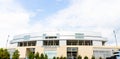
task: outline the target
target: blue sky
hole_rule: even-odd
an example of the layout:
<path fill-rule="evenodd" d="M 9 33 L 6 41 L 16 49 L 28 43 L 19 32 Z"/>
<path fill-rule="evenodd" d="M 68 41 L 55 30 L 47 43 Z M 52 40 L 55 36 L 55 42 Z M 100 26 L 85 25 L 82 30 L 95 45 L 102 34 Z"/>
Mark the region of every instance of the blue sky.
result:
<path fill-rule="evenodd" d="M 8 35 L 10 35 L 9 40 L 9 41 L 13 39 L 14 36 L 17 35 L 27 33 L 39 32 L 52 31 L 88 31 L 99 32 L 103 35 L 102 36 L 107 38 L 108 40 L 107 46 L 108 45 L 115 45 L 114 35 L 113 34 L 113 30 L 117 31 L 117 39 L 119 39 L 120 37 L 120 16 L 120 0 L 0 0 L 0 47 L 5 47 Z M 117 41 L 120 42 L 120 40 Z M 119 44 L 120 46 L 120 43 Z"/>
<path fill-rule="evenodd" d="M 20 3 L 23 7 L 23 8 L 27 10 L 28 12 L 32 12 L 35 13 L 35 16 L 31 17 L 30 23 L 33 23 L 39 20 L 43 20 L 47 17 L 55 13 L 60 10 L 68 7 L 69 3 L 69 1 L 67 0 L 27 0 L 29 1 L 24 0 L 20 0 L 16 2 Z"/>

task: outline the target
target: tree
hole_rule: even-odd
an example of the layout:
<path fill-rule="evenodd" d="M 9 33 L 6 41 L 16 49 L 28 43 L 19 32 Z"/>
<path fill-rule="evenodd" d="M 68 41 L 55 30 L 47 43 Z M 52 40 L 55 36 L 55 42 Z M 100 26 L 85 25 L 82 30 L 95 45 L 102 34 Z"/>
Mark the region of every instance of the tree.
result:
<path fill-rule="evenodd" d="M 82 57 L 80 55 L 76 58 L 78 59 L 82 59 Z"/>
<path fill-rule="evenodd" d="M 5 50 L 4 48 L 3 53 L 3 57 L 2 55 L 3 59 L 9 59 L 10 58 L 10 54 L 9 53 L 6 48 Z"/>
<path fill-rule="evenodd" d="M 20 56 L 18 49 L 17 51 L 16 49 L 12 56 L 12 59 L 19 59 L 19 55 Z"/>
<path fill-rule="evenodd" d="M 63 56 L 61 56 L 60 59 L 63 59 Z"/>
<path fill-rule="evenodd" d="M 44 59 L 48 59 L 48 57 L 46 53 Z"/>
<path fill-rule="evenodd" d="M 35 57 L 36 59 L 40 59 L 40 57 L 38 51 L 35 55 Z"/>
<path fill-rule="evenodd" d="M 53 58 L 54 59 L 56 59 L 55 55 Z"/>
<path fill-rule="evenodd" d="M 0 59 L 9 59 L 10 57 L 10 55 L 8 51 L 7 50 L 7 49 L 0 48 Z"/>
<path fill-rule="evenodd" d="M 58 56 L 57 59 L 60 59 Z"/>
<path fill-rule="evenodd" d="M 0 52 L 0 59 L 2 59 L 3 49 L 1 47 Z"/>
<path fill-rule="evenodd" d="M 63 57 L 63 59 L 68 59 L 65 57 Z"/>
<path fill-rule="evenodd" d="M 88 59 L 87 55 L 86 57 L 85 55 L 84 59 Z"/>
<path fill-rule="evenodd" d="M 102 59 L 102 57 L 98 58 L 101 59 Z"/>
<path fill-rule="evenodd" d="M 95 57 L 93 55 L 91 59 L 95 59 Z"/>
<path fill-rule="evenodd" d="M 40 57 L 40 59 L 44 59 L 44 54 L 42 53 Z"/>
<path fill-rule="evenodd" d="M 34 54 L 35 53 L 31 52 L 28 54 L 28 58 L 30 59 L 34 59 Z"/>

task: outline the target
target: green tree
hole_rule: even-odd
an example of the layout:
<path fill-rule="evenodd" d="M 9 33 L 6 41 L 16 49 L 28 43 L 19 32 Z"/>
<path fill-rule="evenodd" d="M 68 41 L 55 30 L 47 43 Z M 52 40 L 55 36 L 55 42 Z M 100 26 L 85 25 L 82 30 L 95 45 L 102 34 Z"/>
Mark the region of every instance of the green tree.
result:
<path fill-rule="evenodd" d="M 20 56 L 18 49 L 17 51 L 16 49 L 12 56 L 12 59 L 19 59 L 19 55 Z"/>
<path fill-rule="evenodd" d="M 10 57 L 10 55 L 8 51 L 7 50 L 7 49 L 0 48 L 0 59 L 9 59 Z"/>
<path fill-rule="evenodd" d="M 87 55 L 86 57 L 85 55 L 84 59 L 88 59 Z"/>
<path fill-rule="evenodd" d="M 60 59 L 63 59 L 63 56 L 61 56 Z"/>
<path fill-rule="evenodd" d="M 53 59 L 57 59 L 54 55 Z"/>
<path fill-rule="evenodd" d="M 95 57 L 93 55 L 91 59 L 95 59 Z"/>
<path fill-rule="evenodd" d="M 28 58 L 30 59 L 34 59 L 34 54 L 35 53 L 31 52 L 28 54 Z"/>
<path fill-rule="evenodd" d="M 44 54 L 42 53 L 40 57 L 40 59 L 44 59 Z"/>
<path fill-rule="evenodd" d="M 60 59 L 58 56 L 57 59 Z"/>
<path fill-rule="evenodd" d="M 36 59 L 40 59 L 40 57 L 38 51 L 35 55 L 35 57 Z"/>
<path fill-rule="evenodd" d="M 48 57 L 46 53 L 44 59 L 48 59 Z"/>
<path fill-rule="evenodd" d="M 3 55 L 4 53 L 4 59 L 9 59 L 10 57 L 10 55 L 8 51 L 6 50 L 8 49 L 4 49 L 3 53 L 4 51 Z"/>
<path fill-rule="evenodd" d="M 102 59 L 102 57 L 98 58 L 101 59 Z"/>
<path fill-rule="evenodd" d="M 65 56 L 63 59 L 67 59 Z"/>
<path fill-rule="evenodd" d="M 3 50 L 4 49 L 0 48 L 0 59 L 2 59 Z"/>
<path fill-rule="evenodd" d="M 80 55 L 76 58 L 78 59 L 82 59 L 82 57 Z"/>

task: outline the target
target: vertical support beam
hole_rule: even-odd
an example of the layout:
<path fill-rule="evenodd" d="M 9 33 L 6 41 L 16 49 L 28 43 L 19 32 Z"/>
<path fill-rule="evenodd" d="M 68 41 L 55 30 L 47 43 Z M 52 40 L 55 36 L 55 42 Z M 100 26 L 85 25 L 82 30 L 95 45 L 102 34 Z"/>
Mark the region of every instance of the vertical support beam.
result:
<path fill-rule="evenodd" d="M 78 39 L 77 45 L 79 45 L 79 41 Z"/>
<path fill-rule="evenodd" d="M 84 44 L 82 45 L 85 45 L 85 41 L 84 39 Z"/>

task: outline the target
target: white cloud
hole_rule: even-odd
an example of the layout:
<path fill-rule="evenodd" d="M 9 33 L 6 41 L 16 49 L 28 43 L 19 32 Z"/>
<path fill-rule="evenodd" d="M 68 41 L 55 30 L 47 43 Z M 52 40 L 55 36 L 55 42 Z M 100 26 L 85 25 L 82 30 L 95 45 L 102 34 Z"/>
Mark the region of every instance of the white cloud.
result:
<path fill-rule="evenodd" d="M 0 42 L 0 47 L 5 47 L 6 42 L 7 40 L 7 36 L 10 35 L 10 40 L 11 40 L 13 35 L 27 32 L 27 29 L 30 15 L 27 11 L 26 13 L 26 10 L 23 9 L 22 6 L 21 6 L 16 2 L 14 1 L 16 0 L 0 0 L 0 40 L 1 44 Z"/>
<path fill-rule="evenodd" d="M 119 28 L 120 19 L 119 14 L 120 16 L 120 7 L 119 9 L 120 3 L 119 5 L 120 1 L 118 0 L 70 0 L 70 4 L 67 8 L 60 10 L 56 13 L 52 15 L 51 15 L 44 20 L 41 20 L 36 23 L 37 24 L 29 25 L 29 18 L 30 16 L 34 17 L 36 13 L 32 13 L 32 15 L 25 10 L 20 4 L 15 2 L 15 0 L 0 0 L 0 39 L 1 37 L 0 41 L 2 42 L 6 42 L 7 36 L 9 33 L 11 36 L 17 34 L 22 34 L 28 32 L 32 32 L 49 31 L 55 31 L 60 30 L 71 31 L 75 30 L 74 31 L 84 30 L 82 31 L 93 31 L 102 32 L 103 36 L 107 37 L 109 41 L 108 44 L 115 44 L 114 38 L 113 35 L 112 30 L 116 28 Z M 5 43 L 0 43 L 0 47 L 6 46 L 5 45 Z M 41 8 L 39 11 L 39 9 L 35 11 L 41 12 Z M 120 33 L 116 33 L 119 35 Z M 120 36 L 116 37 L 119 38 L 119 37 Z M 118 41 L 120 42 L 119 39 Z M 11 37 L 10 39 L 12 39 Z"/>
<path fill-rule="evenodd" d="M 120 7 L 119 9 L 120 3 L 119 5 L 120 1 L 120 0 L 70 0 L 70 5 L 69 7 L 59 11 L 53 15 L 48 17 L 47 19 L 46 17 L 45 23 L 46 24 L 42 25 L 42 22 L 38 22 L 37 26 L 38 25 L 41 25 L 44 30 L 48 29 L 49 31 L 52 27 L 53 30 L 57 29 L 68 30 L 84 30 L 95 31 L 102 32 L 103 36 L 107 37 L 109 42 L 107 43 L 112 44 L 114 44 L 114 37 L 112 31 L 113 29 L 118 28 L 120 27 L 119 25 L 120 21 L 119 18 L 120 20 L 119 14 L 120 16 Z M 119 33 L 118 34 L 119 36 Z"/>

